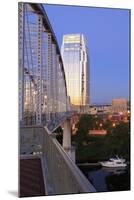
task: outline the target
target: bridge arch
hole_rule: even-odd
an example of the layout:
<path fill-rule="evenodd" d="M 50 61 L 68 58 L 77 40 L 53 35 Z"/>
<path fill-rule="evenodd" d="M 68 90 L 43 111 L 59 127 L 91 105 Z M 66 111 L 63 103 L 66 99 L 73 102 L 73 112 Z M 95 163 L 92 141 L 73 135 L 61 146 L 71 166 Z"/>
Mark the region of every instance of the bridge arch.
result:
<path fill-rule="evenodd" d="M 68 107 L 67 96 L 67 91 L 63 64 L 57 40 L 53 30 L 46 13 L 42 4 L 26 3 L 19 3 L 19 113 L 20 123 L 23 125 L 40 125 L 47 126 L 51 131 L 55 128 L 65 116 L 67 112 Z"/>

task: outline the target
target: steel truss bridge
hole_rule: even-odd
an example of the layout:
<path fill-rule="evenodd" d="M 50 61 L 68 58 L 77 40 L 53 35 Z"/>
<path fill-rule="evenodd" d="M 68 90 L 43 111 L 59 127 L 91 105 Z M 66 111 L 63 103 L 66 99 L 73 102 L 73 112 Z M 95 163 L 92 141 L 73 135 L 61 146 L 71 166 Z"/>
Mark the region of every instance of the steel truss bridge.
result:
<path fill-rule="evenodd" d="M 89 182 L 77 167 L 72 157 L 71 136 L 70 117 L 74 114 L 70 109 L 70 104 L 67 92 L 64 68 L 60 52 L 56 38 L 44 8 L 42 4 L 26 3 L 19 3 L 18 11 L 19 17 L 19 109 L 20 131 L 20 168 L 23 172 L 20 171 L 20 196 L 31 196 L 55 194 L 75 193 L 86 192 L 93 192 L 96 190 Z M 31 166 L 27 162 L 32 162 L 32 160 L 38 158 L 41 163 L 41 168 L 35 171 L 42 171 L 43 186 L 36 185 L 35 172 L 31 172 L 31 178 L 30 175 Z M 62 123 L 64 127 L 63 140 L 63 147 L 58 143 L 53 132 Z M 34 193 L 30 183 L 31 180 L 35 180 L 34 189 Z M 38 192 L 35 191 L 38 187 Z M 25 173 L 29 171 L 29 174 Z M 44 189 L 40 189 L 44 187 Z"/>
<path fill-rule="evenodd" d="M 20 69 L 19 70 L 20 74 L 19 83 L 20 92 L 19 96 L 20 100 L 20 119 L 22 125 L 43 125 L 48 127 L 52 130 L 66 115 L 69 110 L 69 104 L 67 96 L 67 91 L 64 71 L 63 64 L 58 45 L 56 38 L 48 19 L 44 9 L 42 5 L 38 4 L 19 4 L 19 65 Z"/>

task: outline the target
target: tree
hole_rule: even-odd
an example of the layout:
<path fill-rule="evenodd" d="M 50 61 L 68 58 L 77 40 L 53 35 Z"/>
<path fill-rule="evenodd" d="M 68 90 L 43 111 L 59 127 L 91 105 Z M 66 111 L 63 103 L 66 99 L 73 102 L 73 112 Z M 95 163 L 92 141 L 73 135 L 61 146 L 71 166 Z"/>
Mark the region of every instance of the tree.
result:
<path fill-rule="evenodd" d="M 111 134 L 108 135 L 106 141 L 105 140 L 105 145 L 109 153 L 113 155 L 118 154 L 120 156 L 121 156 L 125 157 L 129 159 L 130 155 L 130 127 L 129 123 L 126 123 L 122 122 L 115 128 L 113 128 Z"/>
<path fill-rule="evenodd" d="M 85 115 L 81 115 L 80 119 L 77 125 L 78 130 L 77 133 L 76 137 L 76 141 L 78 144 L 82 144 L 83 142 L 87 140 L 89 130 L 91 129 L 92 130 L 94 126 L 95 121 L 93 117 L 91 115 L 83 114 Z"/>

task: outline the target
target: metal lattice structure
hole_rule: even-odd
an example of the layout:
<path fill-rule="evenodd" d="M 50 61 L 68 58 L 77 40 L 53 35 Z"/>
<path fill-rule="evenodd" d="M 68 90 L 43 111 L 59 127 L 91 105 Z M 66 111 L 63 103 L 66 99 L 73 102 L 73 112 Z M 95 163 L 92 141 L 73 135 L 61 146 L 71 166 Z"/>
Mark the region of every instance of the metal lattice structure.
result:
<path fill-rule="evenodd" d="M 67 114 L 67 92 L 66 85 L 65 76 L 62 59 L 56 38 L 48 19 L 46 13 L 42 4 L 19 3 L 19 117 L 21 125 L 40 125 L 47 126 L 51 130 L 53 130 Z"/>

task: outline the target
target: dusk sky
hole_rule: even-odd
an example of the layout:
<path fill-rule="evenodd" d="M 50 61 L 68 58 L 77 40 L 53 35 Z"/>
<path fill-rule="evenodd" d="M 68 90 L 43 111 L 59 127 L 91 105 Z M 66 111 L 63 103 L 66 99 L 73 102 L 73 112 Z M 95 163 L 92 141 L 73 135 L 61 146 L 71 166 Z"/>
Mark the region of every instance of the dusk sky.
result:
<path fill-rule="evenodd" d="M 85 35 L 87 39 L 88 43 L 90 63 L 90 97 L 91 103 L 111 103 L 113 98 L 129 98 L 129 71 L 130 73 L 129 59 L 129 10 L 98 8 L 71 6 L 49 5 L 45 5 L 45 9 L 58 41 L 60 48 L 62 42 L 62 38 L 64 34 L 81 33 Z"/>

